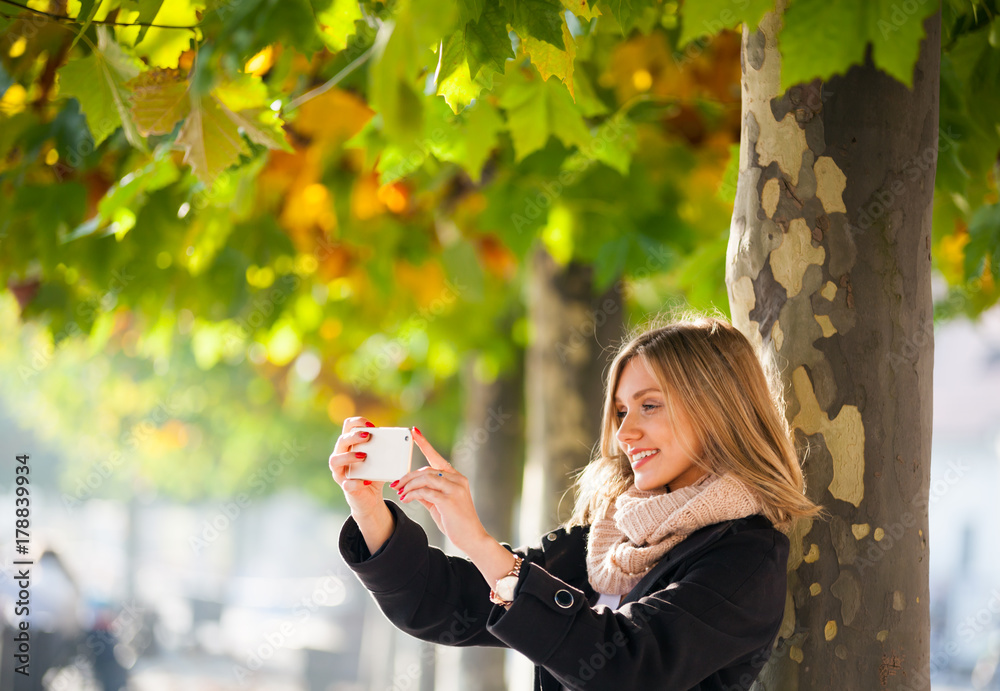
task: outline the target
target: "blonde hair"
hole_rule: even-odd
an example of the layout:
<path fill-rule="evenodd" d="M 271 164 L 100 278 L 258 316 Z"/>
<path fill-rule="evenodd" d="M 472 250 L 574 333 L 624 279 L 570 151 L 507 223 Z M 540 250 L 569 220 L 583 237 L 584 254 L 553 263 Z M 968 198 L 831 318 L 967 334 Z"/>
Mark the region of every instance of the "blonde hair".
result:
<path fill-rule="evenodd" d="M 714 475 L 728 474 L 740 481 L 761 501 L 763 513 L 779 531 L 788 532 L 797 518 L 815 517 L 824 510 L 805 496 L 805 485 L 791 431 L 786 419 L 780 379 L 769 359 L 762 359 L 749 340 L 724 318 L 688 312 L 662 325 L 648 326 L 620 346 L 607 375 L 600 442 L 590 462 L 579 472 L 573 484 L 576 496 L 574 510 L 564 527 L 590 524 L 635 481 L 632 469 L 615 436 L 619 424 L 614 399 L 624 366 L 635 357 L 643 360 L 662 388 L 672 425 L 678 407 L 686 413 L 696 435 L 701 440 L 702 454 L 690 460 L 697 466 Z"/>

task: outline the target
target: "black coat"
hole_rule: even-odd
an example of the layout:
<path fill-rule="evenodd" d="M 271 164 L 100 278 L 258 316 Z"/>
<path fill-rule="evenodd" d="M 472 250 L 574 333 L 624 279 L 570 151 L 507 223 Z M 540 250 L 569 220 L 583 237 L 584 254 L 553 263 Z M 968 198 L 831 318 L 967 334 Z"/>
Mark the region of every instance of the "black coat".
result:
<path fill-rule="evenodd" d="M 394 533 L 374 555 L 370 554 L 355 521 L 349 517 L 340 534 L 340 549 L 344 559 L 395 627 L 422 640 L 455 646 L 502 646 L 518 650 L 535 664 L 535 690 L 558 691 L 561 683 L 574 690 L 599 691 L 663 690 L 744 691 L 750 687 L 769 655 L 783 617 L 786 595 L 786 565 L 790 541 L 761 515 L 702 527 L 677 545 L 629 592 L 619 608 L 593 607 L 599 597 L 588 582 L 585 554 L 589 525 L 549 532 L 538 546 L 510 549 L 524 558 L 513 602 L 508 610 L 489 602 L 490 586 L 470 559 L 449 556 L 429 545 L 424 530 L 394 503 L 387 501 L 396 521 Z"/>

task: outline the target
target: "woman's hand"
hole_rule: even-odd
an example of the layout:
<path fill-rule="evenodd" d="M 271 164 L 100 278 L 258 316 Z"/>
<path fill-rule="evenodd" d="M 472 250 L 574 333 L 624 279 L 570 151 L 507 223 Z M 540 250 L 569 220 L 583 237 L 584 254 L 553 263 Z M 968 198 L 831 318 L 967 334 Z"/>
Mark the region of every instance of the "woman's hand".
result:
<path fill-rule="evenodd" d="M 373 515 L 382 511 L 387 511 L 382 496 L 383 482 L 346 478 L 348 465 L 362 461 L 366 456 L 362 445 L 371 439 L 371 434 L 367 429 L 375 425 L 362 417 L 353 417 L 345 420 L 342 433 L 335 444 L 335 448 L 329 459 L 329 464 L 334 480 L 342 487 L 352 514 L 356 518 Z"/>
<path fill-rule="evenodd" d="M 474 506 L 467 478 L 457 471 L 435 450 L 418 429 L 414 427 L 414 440 L 430 464 L 408 473 L 389 486 L 397 490 L 401 501 L 405 503 L 417 500 L 428 509 L 437 526 L 455 546 L 469 554 L 485 538 L 489 537 L 479 518 Z"/>

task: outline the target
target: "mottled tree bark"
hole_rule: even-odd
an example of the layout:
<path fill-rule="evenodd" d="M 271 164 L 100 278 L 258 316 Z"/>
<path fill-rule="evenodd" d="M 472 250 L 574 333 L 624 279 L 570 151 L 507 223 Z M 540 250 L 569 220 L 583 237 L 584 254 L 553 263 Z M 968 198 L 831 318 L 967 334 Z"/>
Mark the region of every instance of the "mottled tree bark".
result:
<path fill-rule="evenodd" d="M 623 334 L 623 305 L 619 282 L 600 295 L 594 295 L 592 267 L 574 263 L 560 267 L 548 253 L 540 249 L 533 255 L 529 283 L 529 317 L 531 338 L 526 361 L 527 454 L 522 497 L 520 537 L 523 542 L 531 542 L 569 516 L 573 497 L 565 492 L 572 482 L 571 473 L 586 465 L 599 436 L 604 377 L 613 353 Z"/>
<path fill-rule="evenodd" d="M 788 602 L 774 653 L 761 674 L 758 687 L 766 690 L 928 688 L 929 647 L 927 511 L 931 446 L 932 386 L 931 208 L 938 139 L 939 15 L 929 19 L 911 91 L 868 63 L 829 80 L 779 91 L 780 58 L 774 38 L 780 21 L 772 12 L 754 33 L 743 30 L 743 116 L 739 180 L 727 259 L 727 280 L 734 324 L 773 358 L 781 371 L 791 424 L 800 450 L 810 498 L 828 507 L 832 519 L 802 522 L 791 536 Z"/>
<path fill-rule="evenodd" d="M 523 363 L 519 360 L 518 365 L 491 382 L 482 382 L 475 373 L 474 362 L 471 358 L 466 362 L 462 373 L 465 395 L 465 412 L 463 426 L 453 450 L 451 463 L 467 477 L 479 518 L 490 535 L 499 541 L 513 543 L 513 510 L 519 490 L 523 467 L 523 434 L 524 428 Z M 502 691 L 506 689 L 504 663 L 506 649 L 468 647 L 460 649 L 459 666 L 459 689 L 471 691 Z"/>

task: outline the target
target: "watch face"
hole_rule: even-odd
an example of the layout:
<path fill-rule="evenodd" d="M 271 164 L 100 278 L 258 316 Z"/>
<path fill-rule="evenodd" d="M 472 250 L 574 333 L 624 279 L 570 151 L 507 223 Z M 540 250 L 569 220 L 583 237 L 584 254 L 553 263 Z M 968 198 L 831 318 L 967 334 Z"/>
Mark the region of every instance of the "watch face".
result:
<path fill-rule="evenodd" d="M 514 598 L 514 591 L 518 579 L 514 576 L 507 576 L 498 580 L 495 590 L 496 594 L 505 601 L 512 601 Z"/>

